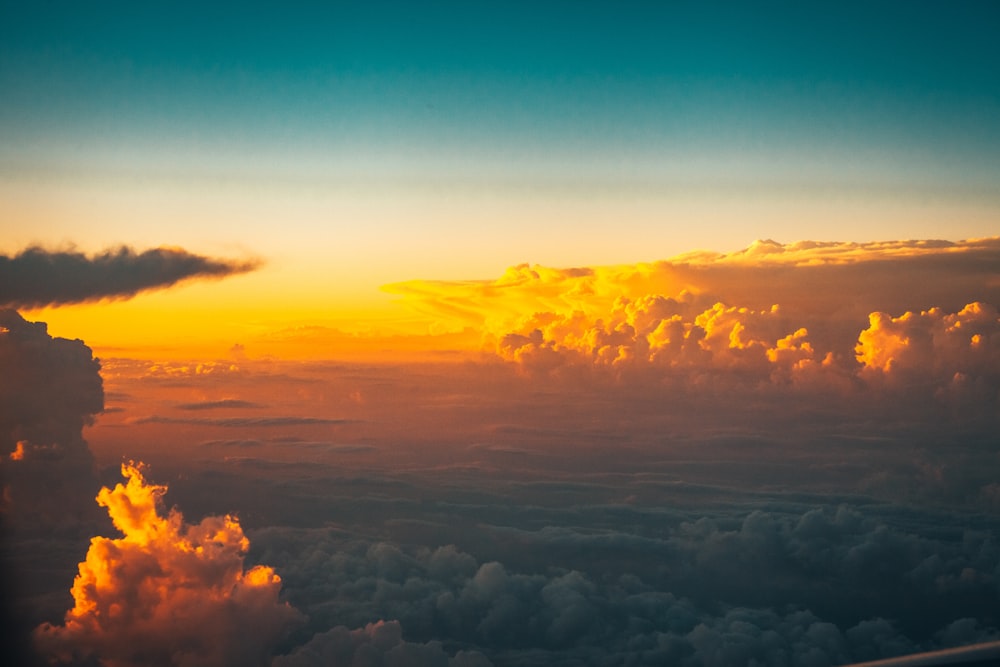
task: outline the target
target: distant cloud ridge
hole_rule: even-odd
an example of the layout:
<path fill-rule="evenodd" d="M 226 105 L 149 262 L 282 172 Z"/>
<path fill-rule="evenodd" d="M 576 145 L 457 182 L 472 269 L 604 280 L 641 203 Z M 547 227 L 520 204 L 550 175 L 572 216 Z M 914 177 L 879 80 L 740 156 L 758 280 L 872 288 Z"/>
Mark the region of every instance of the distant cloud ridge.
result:
<path fill-rule="evenodd" d="M 251 271 L 259 267 L 259 260 L 236 261 L 201 256 L 179 248 L 160 247 L 139 252 L 125 245 L 90 256 L 71 250 L 53 251 L 34 245 L 13 256 L 0 255 L 0 305 L 18 308 L 30 308 L 113 299 L 128 299 L 142 291 L 168 287 L 180 281 L 195 278 L 218 278 Z"/>

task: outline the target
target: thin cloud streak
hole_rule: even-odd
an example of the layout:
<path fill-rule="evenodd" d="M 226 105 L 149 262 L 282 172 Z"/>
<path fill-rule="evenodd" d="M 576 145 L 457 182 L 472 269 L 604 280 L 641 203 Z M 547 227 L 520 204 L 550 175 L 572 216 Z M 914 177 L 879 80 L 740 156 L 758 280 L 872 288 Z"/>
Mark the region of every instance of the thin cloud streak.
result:
<path fill-rule="evenodd" d="M 233 418 L 210 419 L 176 418 L 153 415 L 134 419 L 130 423 L 136 424 L 175 424 L 229 427 L 272 427 L 327 424 L 336 425 L 352 423 L 357 420 L 285 416 Z"/>
<path fill-rule="evenodd" d="M 187 403 L 176 405 L 177 409 L 191 411 L 196 411 L 218 409 L 252 409 L 264 407 L 262 404 L 238 399 L 221 399 L 221 400 Z"/>
<path fill-rule="evenodd" d="M 198 255 L 179 248 L 160 247 L 139 252 L 125 245 L 90 256 L 70 250 L 55 251 L 36 246 L 29 247 L 14 256 L 0 255 L 0 305 L 18 308 L 35 308 L 56 305 L 91 302 L 107 299 L 128 299 L 143 291 L 169 287 L 181 281 L 197 278 L 219 278 L 252 271 L 262 265 L 260 260 L 225 260 Z"/>

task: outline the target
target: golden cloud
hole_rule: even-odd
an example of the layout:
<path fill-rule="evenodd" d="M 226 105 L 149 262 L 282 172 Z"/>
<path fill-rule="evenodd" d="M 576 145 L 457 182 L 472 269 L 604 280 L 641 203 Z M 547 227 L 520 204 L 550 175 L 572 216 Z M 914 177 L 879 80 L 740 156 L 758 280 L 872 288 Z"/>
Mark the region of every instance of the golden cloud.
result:
<path fill-rule="evenodd" d="M 36 643 L 43 654 L 65 662 L 76 657 L 93 657 L 109 667 L 140 665 L 265 665 L 273 647 L 301 614 L 278 599 L 281 580 L 271 568 L 258 565 L 244 571 L 244 559 L 249 542 L 235 516 L 208 517 L 195 526 L 186 524 L 181 513 L 174 508 L 164 517 L 157 511 L 167 487 L 146 483 L 140 465 L 122 465 L 127 484 L 101 489 L 96 501 L 106 509 L 122 538 L 94 537 L 71 590 L 76 605 L 66 613 L 64 626 L 44 624 L 34 631 Z"/>

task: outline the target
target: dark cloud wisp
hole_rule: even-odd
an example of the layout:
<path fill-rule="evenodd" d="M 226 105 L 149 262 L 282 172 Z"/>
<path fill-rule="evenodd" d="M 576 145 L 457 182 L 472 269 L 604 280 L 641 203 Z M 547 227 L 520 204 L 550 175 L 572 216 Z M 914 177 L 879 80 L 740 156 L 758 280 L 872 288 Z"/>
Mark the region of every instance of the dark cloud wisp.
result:
<path fill-rule="evenodd" d="M 258 260 L 229 260 L 206 257 L 177 248 L 156 248 L 138 252 L 131 248 L 123 246 L 90 256 L 70 250 L 52 251 L 33 245 L 13 256 L 0 255 L 0 305 L 18 308 L 29 308 L 112 299 L 128 299 L 142 291 L 168 287 L 180 281 L 195 278 L 218 278 L 254 270 L 261 264 Z"/>

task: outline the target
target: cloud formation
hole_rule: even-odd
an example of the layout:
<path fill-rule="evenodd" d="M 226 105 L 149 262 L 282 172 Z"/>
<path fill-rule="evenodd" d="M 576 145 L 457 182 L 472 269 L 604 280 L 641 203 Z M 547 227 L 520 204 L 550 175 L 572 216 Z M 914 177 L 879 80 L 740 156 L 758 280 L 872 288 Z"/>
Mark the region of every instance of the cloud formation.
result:
<path fill-rule="evenodd" d="M 365 618 L 397 618 L 412 644 L 444 643 L 477 650 L 498 664 L 672 664 L 688 666 L 752 664 L 832 665 L 996 639 L 996 631 L 979 619 L 993 619 L 998 595 L 997 549 L 986 523 L 974 529 L 944 531 L 935 518 L 925 524 L 890 525 L 871 508 L 794 506 L 770 511 L 733 509 L 695 519 L 678 510 L 575 505 L 569 508 L 574 524 L 550 525 L 556 510 L 521 504 L 503 517 L 537 528 L 463 522 L 463 515 L 497 518 L 481 505 L 451 506 L 454 536 L 491 556 L 483 559 L 453 546 L 417 549 L 389 541 L 367 540 L 353 531 L 271 529 L 255 538 L 270 554 L 285 559 L 289 596 L 318 619 L 331 616 L 367 628 L 350 632 L 343 627 L 322 634 L 276 665 L 350 664 L 364 646 L 383 638 L 375 664 L 395 664 L 386 658 L 401 640 L 386 628 Z M 432 524 L 414 522 L 412 530 L 430 530 Z"/>
<path fill-rule="evenodd" d="M 512 267 L 496 280 L 411 281 L 383 286 L 384 291 L 400 296 L 404 304 L 434 319 L 438 327 L 450 326 L 455 331 L 469 326 L 495 336 L 507 333 L 527 314 L 550 312 L 565 316 L 580 312 L 591 320 L 610 312 L 619 298 L 634 300 L 653 294 L 675 299 L 691 293 L 706 307 L 718 301 L 760 311 L 778 303 L 785 312 L 824 322 L 823 330 L 811 331 L 825 339 L 845 332 L 834 327 L 837 320 L 849 320 L 846 336 L 855 337 L 870 312 L 920 310 L 936 306 L 953 311 L 972 301 L 1000 302 L 1000 237 L 958 242 L 936 241 L 900 241 L 873 243 L 800 242 L 785 244 L 761 240 L 741 251 L 728 254 L 697 252 L 649 263 L 564 269 L 524 264 Z"/>
<path fill-rule="evenodd" d="M 317 634 L 306 644 L 298 648 L 288 656 L 279 656 L 272 661 L 271 667 L 328 667 L 332 665 L 368 665 L 372 667 L 490 667 L 494 664 L 479 651 L 459 651 L 450 658 L 438 641 L 424 643 L 408 642 L 402 639 L 402 629 L 398 621 L 380 621 L 352 630 L 341 625 L 326 632 Z"/>
<path fill-rule="evenodd" d="M 664 261 L 629 266 L 558 269 L 520 264 L 493 281 L 415 282 L 386 286 L 413 308 L 455 326 L 474 327 L 482 333 L 483 350 L 513 364 L 532 377 L 569 378 L 575 383 L 609 379 L 620 385 L 682 387 L 687 391 L 770 387 L 812 390 L 841 396 L 889 391 L 925 394 L 968 414 L 969 396 L 980 413 L 996 412 L 994 403 L 1000 391 L 1000 361 L 997 308 L 1000 297 L 1000 238 L 965 241 L 900 241 L 876 243 L 758 242 L 735 254 L 692 253 Z"/>
<path fill-rule="evenodd" d="M 97 498 L 123 536 L 119 538 L 93 537 L 85 562 L 81 563 L 71 591 L 76 605 L 66 613 L 64 626 L 44 624 L 35 631 L 36 644 L 44 655 L 60 660 L 93 657 L 108 666 L 265 665 L 274 646 L 300 618 L 300 614 L 278 598 L 282 581 L 272 568 L 260 565 L 244 570 L 244 559 L 249 543 L 237 519 L 232 516 L 209 516 L 196 525 L 185 524 L 182 514 L 174 508 L 161 517 L 158 506 L 167 487 L 145 482 L 140 465 L 122 465 L 122 473 L 128 484 L 102 488 Z"/>
<path fill-rule="evenodd" d="M 182 249 L 161 247 L 140 252 L 125 246 L 90 256 L 74 251 L 54 251 L 32 246 L 13 256 L 0 255 L 0 305 L 17 308 L 29 308 L 112 299 L 130 298 L 143 291 L 168 287 L 180 281 L 195 278 L 218 278 L 251 271 L 259 267 L 259 260 L 241 261 L 217 259 L 190 253 Z"/>
<path fill-rule="evenodd" d="M 0 518 L 0 559 L 15 566 L 0 573 L 5 590 L 0 605 L 12 622 L 5 627 L 10 652 L 29 653 L 28 635 L 32 626 L 48 608 L 57 587 L 50 572 L 72 568 L 78 557 L 72 551 L 84 548 L 100 519 L 92 500 L 99 486 L 92 454 L 81 431 L 104 406 L 104 394 L 99 362 L 82 341 L 51 337 L 44 322 L 28 322 L 14 310 L 0 309 Z"/>
<path fill-rule="evenodd" d="M 96 490 L 92 456 L 81 431 L 104 406 L 104 395 L 99 363 L 82 341 L 51 337 L 44 322 L 28 322 L 14 310 L 0 310 L 0 425 L 0 471 L 4 476 L 4 495 L 11 517 L 17 525 L 29 529 L 34 523 L 49 527 L 68 518 L 66 508 L 77 510 L 88 503 Z"/>

